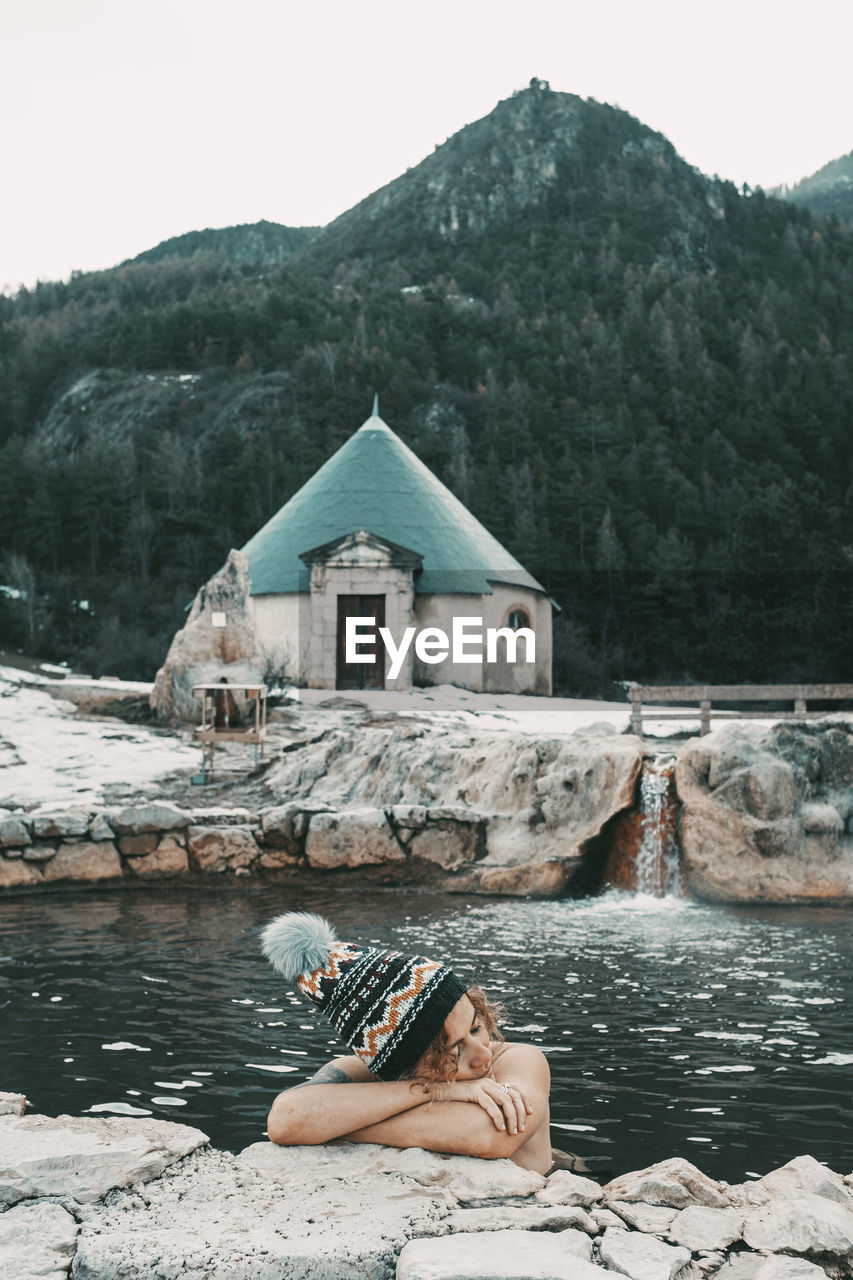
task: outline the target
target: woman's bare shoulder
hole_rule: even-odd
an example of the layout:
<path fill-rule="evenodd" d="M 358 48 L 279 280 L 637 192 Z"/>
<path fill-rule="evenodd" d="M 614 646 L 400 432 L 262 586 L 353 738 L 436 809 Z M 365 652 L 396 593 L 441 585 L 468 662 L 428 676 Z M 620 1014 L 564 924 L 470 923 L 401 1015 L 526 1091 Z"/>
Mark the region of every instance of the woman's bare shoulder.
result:
<path fill-rule="evenodd" d="M 495 1056 L 493 1074 L 498 1081 L 508 1081 L 523 1072 L 526 1076 L 550 1080 L 550 1069 L 545 1055 L 539 1047 L 530 1043 L 504 1042 Z"/>

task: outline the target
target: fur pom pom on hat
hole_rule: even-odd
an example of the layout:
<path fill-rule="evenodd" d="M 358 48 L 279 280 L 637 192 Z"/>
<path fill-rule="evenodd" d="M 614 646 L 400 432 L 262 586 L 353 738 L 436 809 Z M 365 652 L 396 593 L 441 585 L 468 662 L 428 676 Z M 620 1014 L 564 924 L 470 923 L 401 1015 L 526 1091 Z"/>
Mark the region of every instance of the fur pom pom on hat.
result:
<path fill-rule="evenodd" d="M 289 913 L 276 918 L 267 925 L 261 936 L 261 947 L 266 957 L 277 971 L 289 982 L 294 982 L 302 973 L 311 972 L 324 966 L 336 944 L 335 934 L 329 922 L 317 915 L 309 913 Z"/>
<path fill-rule="evenodd" d="M 371 1072 L 388 1081 L 406 1075 L 438 1035 L 448 1014 L 466 991 L 465 985 L 451 969 L 428 958 L 337 941 L 332 924 L 312 913 L 288 913 L 271 920 L 261 935 L 261 949 L 277 971 L 317 1005 L 356 1055 L 360 1057 Z"/>

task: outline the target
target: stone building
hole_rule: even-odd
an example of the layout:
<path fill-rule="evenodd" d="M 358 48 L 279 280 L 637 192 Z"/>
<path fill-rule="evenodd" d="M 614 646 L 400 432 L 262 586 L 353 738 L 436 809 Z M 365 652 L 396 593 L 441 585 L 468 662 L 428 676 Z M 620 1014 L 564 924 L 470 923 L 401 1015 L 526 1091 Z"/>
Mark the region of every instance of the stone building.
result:
<path fill-rule="evenodd" d="M 192 642 L 180 632 L 173 643 L 176 658 L 196 655 L 195 680 L 206 679 L 214 668 L 243 670 L 247 662 L 260 672 L 310 687 L 407 689 L 413 685 L 452 683 L 475 691 L 551 693 L 552 603 L 542 587 L 379 417 L 376 402 L 371 417 L 287 502 L 199 593 L 185 630 L 192 629 Z M 398 649 L 409 628 L 409 644 L 396 663 L 377 632 L 384 626 Z M 361 618 L 361 642 L 347 650 L 347 619 Z M 173 650 L 157 677 L 168 703 L 165 686 L 173 682 Z M 446 657 L 437 632 L 448 636 Z"/>

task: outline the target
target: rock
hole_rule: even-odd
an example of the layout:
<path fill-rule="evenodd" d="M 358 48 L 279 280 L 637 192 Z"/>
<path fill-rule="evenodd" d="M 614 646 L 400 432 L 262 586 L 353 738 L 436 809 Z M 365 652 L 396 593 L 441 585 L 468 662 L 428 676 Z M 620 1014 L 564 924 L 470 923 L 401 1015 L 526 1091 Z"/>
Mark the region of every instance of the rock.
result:
<path fill-rule="evenodd" d="M 454 887 L 459 891 L 471 890 L 479 893 L 512 896 L 524 896 L 550 898 L 562 896 L 571 877 L 572 870 L 570 865 L 555 860 L 544 863 L 506 867 L 481 866 L 465 881 Z"/>
<path fill-rule="evenodd" d="M 172 836 L 164 836 L 153 852 L 145 856 L 131 857 L 126 860 L 126 867 L 130 874 L 141 879 L 155 879 L 168 878 L 189 872 L 189 861 L 186 849 Z"/>
<path fill-rule="evenodd" d="M 580 1205 L 588 1207 L 601 1200 L 603 1196 L 602 1188 L 593 1180 L 573 1173 L 567 1170 L 559 1170 L 548 1177 L 545 1187 L 536 1193 L 536 1201 L 541 1204 L 550 1205 Z"/>
<path fill-rule="evenodd" d="M 734 1209 L 718 1209 L 697 1205 L 692 1205 L 679 1212 L 669 1227 L 668 1235 L 670 1240 L 695 1252 L 702 1250 L 722 1250 L 740 1239 L 744 1221 L 744 1214 Z"/>
<path fill-rule="evenodd" d="M 22 851 L 22 855 L 25 862 L 45 862 L 54 857 L 58 846 L 50 844 L 33 844 Z"/>
<path fill-rule="evenodd" d="M 0 860 L 0 889 L 7 889 L 34 885 L 43 883 L 43 878 L 40 872 L 32 865 L 19 859 L 13 859 L 3 856 Z"/>
<path fill-rule="evenodd" d="M 144 1189 L 144 1199 L 130 1191 L 109 1197 L 108 1203 L 87 1210 L 75 1263 L 77 1280 L 151 1280 L 155 1277 L 192 1280 L 340 1280 L 364 1277 L 391 1280 L 401 1248 L 412 1235 L 434 1236 L 455 1204 L 443 1189 L 424 1189 L 396 1172 L 360 1172 L 354 1163 L 348 1178 L 321 1175 L 320 1180 L 294 1163 L 292 1184 L 264 1175 L 228 1153 L 205 1149 L 192 1154 Z M 536 1242 L 551 1237 L 535 1234 Z"/>
<path fill-rule="evenodd" d="M 613 1211 L 595 1206 L 590 1209 L 590 1215 L 601 1233 L 608 1227 L 613 1227 L 617 1229 L 628 1229 L 627 1223 Z"/>
<path fill-rule="evenodd" d="M 7 1115 L 23 1116 L 26 1108 L 27 1100 L 25 1095 L 8 1092 L 0 1092 L 0 1116 Z"/>
<path fill-rule="evenodd" d="M 257 643 L 250 600 L 251 584 L 248 559 L 241 551 L 231 550 L 224 566 L 197 593 L 185 625 L 174 637 L 163 665 L 157 672 L 149 702 L 159 718 L 198 722 L 201 704 L 192 694 L 192 688 L 198 684 L 217 683 L 223 675 L 230 683 L 261 684 L 265 662 Z M 213 626 L 215 614 L 224 615 L 225 626 Z"/>
<path fill-rule="evenodd" d="M 547 892 L 561 892 L 588 845 L 615 813 L 631 805 L 644 751 L 640 739 L 626 735 L 578 736 L 538 740 L 520 734 L 476 733 L 402 725 L 389 727 L 352 725 L 334 730 L 283 756 L 270 770 L 266 782 L 272 793 L 326 804 L 338 810 L 367 808 L 393 813 L 405 850 L 418 857 L 418 842 L 439 864 L 467 860 L 476 846 L 476 869 L 469 872 L 459 864 L 459 889 L 479 891 L 479 883 L 464 877 L 480 877 L 488 866 L 497 869 L 482 891 L 515 892 L 543 891 L 542 885 L 517 888 L 506 868 L 535 866 Z M 307 847 L 322 829 L 322 818 L 312 819 Z M 471 824 L 465 834 L 441 828 L 441 823 Z M 413 826 L 404 827 L 407 811 Z M 344 865 L 339 854 L 333 864 Z"/>
<path fill-rule="evenodd" d="M 624 1201 L 609 1201 L 610 1208 L 628 1227 L 653 1235 L 666 1235 L 672 1223 L 678 1215 L 679 1210 L 662 1206 L 647 1204 L 642 1202 L 632 1203 Z"/>
<path fill-rule="evenodd" d="M 500 1231 L 467 1236 L 460 1234 L 429 1239 L 412 1240 L 401 1251 L 397 1265 L 396 1280 L 601 1280 L 601 1271 L 583 1257 L 573 1252 L 561 1234 L 545 1235 L 519 1231 Z"/>
<path fill-rule="evenodd" d="M 114 845 L 108 842 L 98 843 L 62 843 L 53 859 L 43 865 L 43 877 L 45 881 L 75 880 L 93 882 L 122 878 L 122 865 L 120 857 Z"/>
<path fill-rule="evenodd" d="M 845 821 L 835 806 L 827 802 L 819 803 L 815 802 L 803 804 L 800 809 L 800 818 L 805 835 L 820 836 L 826 836 L 828 848 L 837 848 L 845 826 Z"/>
<path fill-rule="evenodd" d="M 188 827 L 193 820 L 191 814 L 167 803 L 153 802 L 122 809 L 110 817 L 110 822 L 116 834 L 123 836 L 179 830 Z"/>
<path fill-rule="evenodd" d="M 11 1280 L 66 1280 L 75 1249 L 79 1227 L 72 1215 L 58 1204 L 41 1203 L 17 1206 L 0 1215 L 0 1275 Z"/>
<path fill-rule="evenodd" d="M 677 791 L 682 801 L 681 836 L 688 886 L 699 897 L 720 901 L 790 903 L 853 903 L 853 838 L 844 828 L 853 809 L 853 724 L 837 725 L 820 721 L 804 724 L 778 724 L 771 728 L 750 724 L 728 724 L 699 740 L 688 741 L 679 753 L 676 770 Z"/>
<path fill-rule="evenodd" d="M 759 1266 L 752 1274 L 752 1280 L 826 1280 L 827 1272 L 821 1267 L 804 1259 L 783 1255 L 771 1255 L 762 1258 Z M 722 1276 L 725 1268 L 716 1274 Z M 734 1280 L 734 1277 L 728 1276 L 726 1280 Z"/>
<path fill-rule="evenodd" d="M 318 869 L 352 868 L 373 864 L 404 862 L 406 857 L 390 827 L 383 810 L 371 808 L 359 808 L 345 811 L 320 813 L 312 816 L 306 840 L 305 851 L 309 865 Z"/>
<path fill-rule="evenodd" d="M 255 827 L 259 820 L 259 815 L 255 812 L 244 807 L 229 807 L 221 806 L 215 808 L 199 809 L 193 810 L 191 817 L 191 825 L 221 827 L 230 825 Z"/>
<path fill-rule="evenodd" d="M 100 842 L 113 839 L 114 833 L 112 827 L 104 813 L 97 813 L 92 819 L 88 831 L 90 839 L 94 842 Z"/>
<path fill-rule="evenodd" d="M 102 1198 L 110 1189 L 156 1178 L 169 1166 L 209 1140 L 199 1130 L 171 1122 L 148 1119 L 23 1116 L 0 1117 L 0 1204 L 12 1205 L 23 1199 L 57 1195 L 85 1203 Z"/>
<path fill-rule="evenodd" d="M 836 1255 L 847 1260 L 853 1260 L 853 1210 L 833 1200 L 808 1192 L 800 1192 L 795 1195 L 775 1198 L 768 1205 L 754 1209 L 747 1213 L 743 1229 L 743 1239 L 753 1250 L 769 1250 L 805 1254 L 825 1254 Z"/>
<path fill-rule="evenodd" d="M 758 1269 L 766 1260 L 766 1256 L 760 1253 L 748 1252 L 731 1253 L 721 1268 L 715 1273 L 714 1280 L 752 1280 Z"/>
<path fill-rule="evenodd" d="M 641 1170 L 631 1172 L 614 1179 L 603 1188 L 604 1198 L 609 1206 L 614 1201 L 643 1202 L 653 1205 L 661 1205 L 673 1208 L 684 1208 L 691 1204 L 703 1204 L 713 1208 L 728 1208 L 728 1201 L 720 1184 L 709 1178 L 688 1161 L 680 1157 L 675 1157 Z"/>
<path fill-rule="evenodd" d="M 187 844 L 190 865 L 193 870 L 209 873 L 221 873 L 249 868 L 260 855 L 260 849 L 250 828 L 228 826 L 220 828 L 190 827 L 187 832 Z"/>
<path fill-rule="evenodd" d="M 304 851 L 305 837 L 311 816 L 316 813 L 329 812 L 329 806 L 321 805 L 314 806 L 299 801 L 295 801 L 266 811 L 262 819 L 262 838 L 264 844 L 274 849 L 281 850 L 294 860 L 301 858 Z"/>
<path fill-rule="evenodd" d="M 411 805 L 395 805 L 385 810 L 386 818 L 396 837 L 412 857 L 438 865 L 447 871 L 455 871 L 485 854 L 485 832 L 483 819 L 471 809 L 450 806 L 434 807 Z"/>
<path fill-rule="evenodd" d="M 357 1180 L 366 1174 L 391 1173 L 404 1176 L 424 1187 L 446 1189 L 461 1203 L 531 1196 L 545 1185 L 545 1179 L 535 1172 L 524 1169 L 507 1159 L 485 1160 L 469 1157 L 444 1155 L 415 1148 L 400 1150 L 375 1144 L 357 1144 L 340 1141 L 317 1146 L 282 1147 L 270 1142 L 255 1143 L 240 1152 L 237 1159 L 272 1178 L 297 1185 L 303 1178 Z"/>
<path fill-rule="evenodd" d="M 159 837 L 157 831 L 152 831 L 140 834 L 119 837 L 118 842 L 119 852 L 125 857 L 138 857 L 146 855 L 152 852 L 156 849 Z"/>
<path fill-rule="evenodd" d="M 673 1280 L 677 1277 L 692 1275 L 691 1254 L 688 1249 L 665 1244 L 653 1237 L 637 1232 L 609 1228 L 605 1231 L 600 1247 L 601 1260 L 608 1269 L 627 1275 L 633 1280 Z"/>
<path fill-rule="evenodd" d="M 0 847 L 7 848 L 13 847 L 22 848 L 31 844 L 31 835 L 26 823 L 20 818 L 8 816 L 0 819 Z"/>
<path fill-rule="evenodd" d="M 751 1184 L 756 1191 L 770 1198 L 780 1195 L 795 1198 L 800 1191 L 822 1196 L 853 1208 L 853 1195 L 845 1184 L 845 1179 L 839 1174 L 832 1171 L 809 1155 L 805 1155 L 794 1159 Z"/>
<path fill-rule="evenodd" d="M 48 813 L 33 813 L 30 817 L 34 837 L 44 839 L 86 836 L 89 830 L 90 816 L 88 810 L 71 809 L 63 811 Z M 106 838 L 112 839 L 112 831 Z"/>
<path fill-rule="evenodd" d="M 794 811 L 798 798 L 798 791 L 792 768 L 787 762 L 770 758 L 759 758 L 754 764 L 737 772 L 715 791 L 715 800 L 736 811 L 769 821 L 790 816 Z"/>
<path fill-rule="evenodd" d="M 475 1232 L 511 1229 L 534 1231 L 555 1231 L 564 1232 L 571 1229 L 594 1236 L 598 1229 L 594 1220 L 579 1206 L 564 1206 L 548 1207 L 526 1206 L 520 1207 L 503 1205 L 459 1210 L 450 1214 L 442 1225 L 452 1232 Z"/>

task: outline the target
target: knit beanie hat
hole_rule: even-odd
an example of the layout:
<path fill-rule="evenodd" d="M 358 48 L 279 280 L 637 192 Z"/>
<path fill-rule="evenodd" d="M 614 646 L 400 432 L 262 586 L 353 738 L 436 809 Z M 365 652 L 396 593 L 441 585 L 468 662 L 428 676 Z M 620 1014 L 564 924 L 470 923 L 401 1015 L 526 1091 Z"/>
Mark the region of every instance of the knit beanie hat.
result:
<path fill-rule="evenodd" d="M 410 1071 L 441 1030 L 447 1016 L 467 989 L 453 970 L 428 958 L 337 941 L 332 924 L 312 913 L 287 913 L 272 920 L 263 931 L 260 946 L 273 967 L 317 1005 L 349 1046 L 373 1074 L 384 1080 L 397 1080 Z"/>

